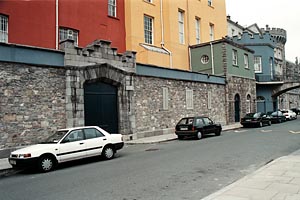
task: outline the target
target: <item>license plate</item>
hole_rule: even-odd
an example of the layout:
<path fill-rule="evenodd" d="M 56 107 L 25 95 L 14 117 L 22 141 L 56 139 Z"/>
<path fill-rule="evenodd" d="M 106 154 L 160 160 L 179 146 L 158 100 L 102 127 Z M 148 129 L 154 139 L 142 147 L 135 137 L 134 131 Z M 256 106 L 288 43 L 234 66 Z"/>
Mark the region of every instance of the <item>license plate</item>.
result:
<path fill-rule="evenodd" d="M 180 130 L 188 130 L 188 128 L 184 127 L 186 128 L 180 128 Z"/>
<path fill-rule="evenodd" d="M 249 119 L 245 120 L 248 121 L 252 121 Z"/>
<path fill-rule="evenodd" d="M 9 162 L 11 163 L 9 164 L 16 165 L 16 161 L 14 160 L 10 160 Z"/>

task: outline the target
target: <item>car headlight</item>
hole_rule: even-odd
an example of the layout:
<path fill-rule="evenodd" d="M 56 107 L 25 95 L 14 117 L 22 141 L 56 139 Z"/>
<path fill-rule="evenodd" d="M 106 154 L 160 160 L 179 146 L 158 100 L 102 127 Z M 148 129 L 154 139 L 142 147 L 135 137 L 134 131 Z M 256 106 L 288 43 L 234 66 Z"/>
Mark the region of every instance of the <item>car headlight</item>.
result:
<path fill-rule="evenodd" d="M 30 158 L 31 156 L 31 154 L 29 153 L 25 154 L 20 154 L 19 153 L 18 158 Z"/>

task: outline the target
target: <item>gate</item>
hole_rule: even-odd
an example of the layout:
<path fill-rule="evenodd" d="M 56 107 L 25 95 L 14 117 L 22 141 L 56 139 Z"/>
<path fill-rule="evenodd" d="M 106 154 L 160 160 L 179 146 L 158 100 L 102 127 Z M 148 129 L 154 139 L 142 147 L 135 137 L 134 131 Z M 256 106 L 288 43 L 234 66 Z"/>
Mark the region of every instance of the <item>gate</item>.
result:
<path fill-rule="evenodd" d="M 234 100 L 235 114 L 235 122 L 239 122 L 240 120 L 240 98 L 239 94 L 236 94 Z"/>
<path fill-rule="evenodd" d="M 84 85 L 84 104 L 85 126 L 99 126 L 107 131 L 111 133 L 118 133 L 118 123 L 117 100 L 117 87 L 101 82 L 95 82 L 91 83 L 87 82 Z"/>

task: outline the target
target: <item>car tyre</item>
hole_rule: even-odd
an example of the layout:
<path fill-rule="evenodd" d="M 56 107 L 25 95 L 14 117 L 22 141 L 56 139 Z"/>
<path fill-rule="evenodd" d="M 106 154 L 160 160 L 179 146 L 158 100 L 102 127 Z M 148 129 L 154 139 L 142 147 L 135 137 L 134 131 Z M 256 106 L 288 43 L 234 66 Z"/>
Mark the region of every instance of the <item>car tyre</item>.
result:
<path fill-rule="evenodd" d="M 184 138 L 184 136 L 179 136 L 178 134 L 178 140 L 183 140 Z"/>
<path fill-rule="evenodd" d="M 220 136 L 221 134 L 221 129 L 218 129 L 216 133 L 215 134 L 216 136 Z"/>
<path fill-rule="evenodd" d="M 115 154 L 115 152 L 112 146 L 107 146 L 103 149 L 102 153 L 102 157 L 107 160 L 109 160 L 113 158 Z"/>
<path fill-rule="evenodd" d="M 48 172 L 52 170 L 53 170 L 53 169 L 55 165 L 55 161 L 53 157 L 49 156 L 43 156 L 39 159 L 38 164 L 38 168 L 40 172 Z"/>
<path fill-rule="evenodd" d="M 198 140 L 202 139 L 203 135 L 201 131 L 198 131 L 196 136 Z"/>

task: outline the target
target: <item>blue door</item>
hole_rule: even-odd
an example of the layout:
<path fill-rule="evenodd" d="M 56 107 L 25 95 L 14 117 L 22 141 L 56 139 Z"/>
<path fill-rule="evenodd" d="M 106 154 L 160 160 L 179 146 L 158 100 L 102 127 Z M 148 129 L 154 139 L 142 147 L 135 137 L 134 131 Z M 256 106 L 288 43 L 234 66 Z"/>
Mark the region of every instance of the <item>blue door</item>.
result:
<path fill-rule="evenodd" d="M 88 126 L 99 126 L 105 130 L 111 133 L 118 133 L 118 124 L 117 101 L 117 87 L 112 85 L 101 82 L 95 82 L 91 83 L 84 83 L 84 103 L 85 125 Z"/>

